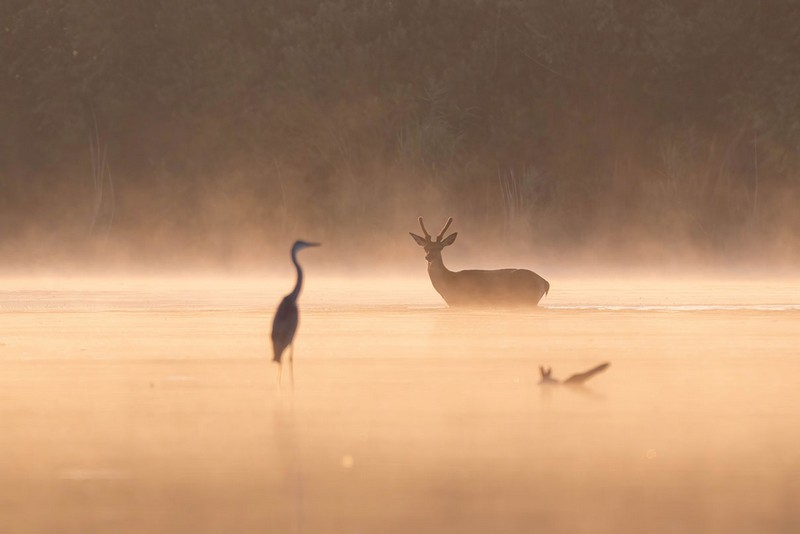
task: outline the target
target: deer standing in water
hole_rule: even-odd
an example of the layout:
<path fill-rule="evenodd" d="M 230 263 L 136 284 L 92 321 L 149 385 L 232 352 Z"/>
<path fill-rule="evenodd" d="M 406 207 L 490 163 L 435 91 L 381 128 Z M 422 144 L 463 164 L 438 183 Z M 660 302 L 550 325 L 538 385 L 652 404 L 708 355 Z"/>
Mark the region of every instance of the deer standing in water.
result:
<path fill-rule="evenodd" d="M 444 265 L 441 254 L 444 247 L 453 245 L 458 233 L 453 233 L 442 239 L 453 220 L 451 216 L 434 242 L 425 227 L 421 216 L 418 220 L 425 237 L 410 233 L 415 242 L 424 248 L 428 265 L 428 272 L 433 286 L 449 306 L 536 306 L 542 297 L 549 292 L 550 284 L 538 274 L 526 269 L 475 270 L 451 271 Z"/>

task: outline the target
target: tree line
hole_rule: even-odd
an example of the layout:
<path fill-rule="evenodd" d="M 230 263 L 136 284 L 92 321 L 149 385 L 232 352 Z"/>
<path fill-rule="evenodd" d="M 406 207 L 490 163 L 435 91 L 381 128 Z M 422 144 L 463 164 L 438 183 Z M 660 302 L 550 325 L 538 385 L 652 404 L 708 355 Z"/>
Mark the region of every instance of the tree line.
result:
<path fill-rule="evenodd" d="M 189 250 L 234 260 L 246 248 L 264 252 L 281 234 L 314 231 L 323 240 L 375 239 L 378 221 L 407 224 L 419 214 L 453 214 L 478 236 L 501 235 L 543 252 L 597 247 L 611 256 L 620 252 L 669 259 L 677 242 L 702 255 L 726 257 L 796 250 L 800 188 L 797 173 L 800 122 L 800 3 L 794 0 L 717 0 L 713 1 L 529 0 L 168 0 L 7 0 L 0 5 L 0 220 L 5 248 L 36 240 L 43 259 L 56 250 L 93 254 L 104 247 L 131 248 L 133 256 L 158 258 Z"/>

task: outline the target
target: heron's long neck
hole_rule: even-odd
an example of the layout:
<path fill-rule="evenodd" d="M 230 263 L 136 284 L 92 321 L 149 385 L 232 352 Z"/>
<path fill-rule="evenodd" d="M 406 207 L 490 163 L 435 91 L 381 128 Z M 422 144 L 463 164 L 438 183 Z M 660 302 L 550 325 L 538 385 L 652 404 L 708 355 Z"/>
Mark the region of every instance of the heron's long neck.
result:
<path fill-rule="evenodd" d="M 303 277 L 303 273 L 296 256 L 297 252 L 295 249 L 292 249 L 291 256 L 292 261 L 296 267 L 297 275 L 297 279 L 296 284 L 293 290 L 290 294 L 293 300 L 297 299 L 300 293 L 302 287 Z"/>

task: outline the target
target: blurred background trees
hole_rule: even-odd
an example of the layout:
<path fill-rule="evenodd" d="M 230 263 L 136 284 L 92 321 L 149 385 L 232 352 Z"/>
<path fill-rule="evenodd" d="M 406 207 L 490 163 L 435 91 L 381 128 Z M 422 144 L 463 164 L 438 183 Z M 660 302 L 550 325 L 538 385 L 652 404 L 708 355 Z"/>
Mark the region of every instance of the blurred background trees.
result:
<path fill-rule="evenodd" d="M 441 217 L 452 214 L 473 242 L 488 241 L 553 258 L 566 255 L 625 261 L 741 260 L 758 255 L 797 257 L 800 193 L 798 170 L 800 123 L 800 6 L 797 1 L 739 0 L 644 2 L 604 0 L 240 0 L 234 3 L 217 0 L 7 0 L 0 5 L 0 250 L 26 250 L 20 257 L 39 262 L 75 256 L 94 259 L 112 249 L 121 261 L 159 262 L 196 257 L 215 265 L 268 255 L 272 246 L 302 235 L 336 244 L 345 251 L 405 236 L 419 214 Z M 104 147 L 113 186 L 114 228 L 96 230 L 98 223 L 92 144 Z"/>

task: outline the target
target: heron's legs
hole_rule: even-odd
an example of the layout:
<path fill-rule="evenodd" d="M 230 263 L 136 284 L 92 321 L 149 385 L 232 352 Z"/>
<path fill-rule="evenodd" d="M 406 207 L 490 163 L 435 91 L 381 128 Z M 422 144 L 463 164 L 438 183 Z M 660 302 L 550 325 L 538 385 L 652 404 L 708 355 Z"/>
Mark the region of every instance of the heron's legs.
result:
<path fill-rule="evenodd" d="M 278 369 L 277 380 L 279 388 L 280 388 L 281 382 L 282 368 L 282 364 L 281 362 L 277 362 L 278 364 Z"/>

